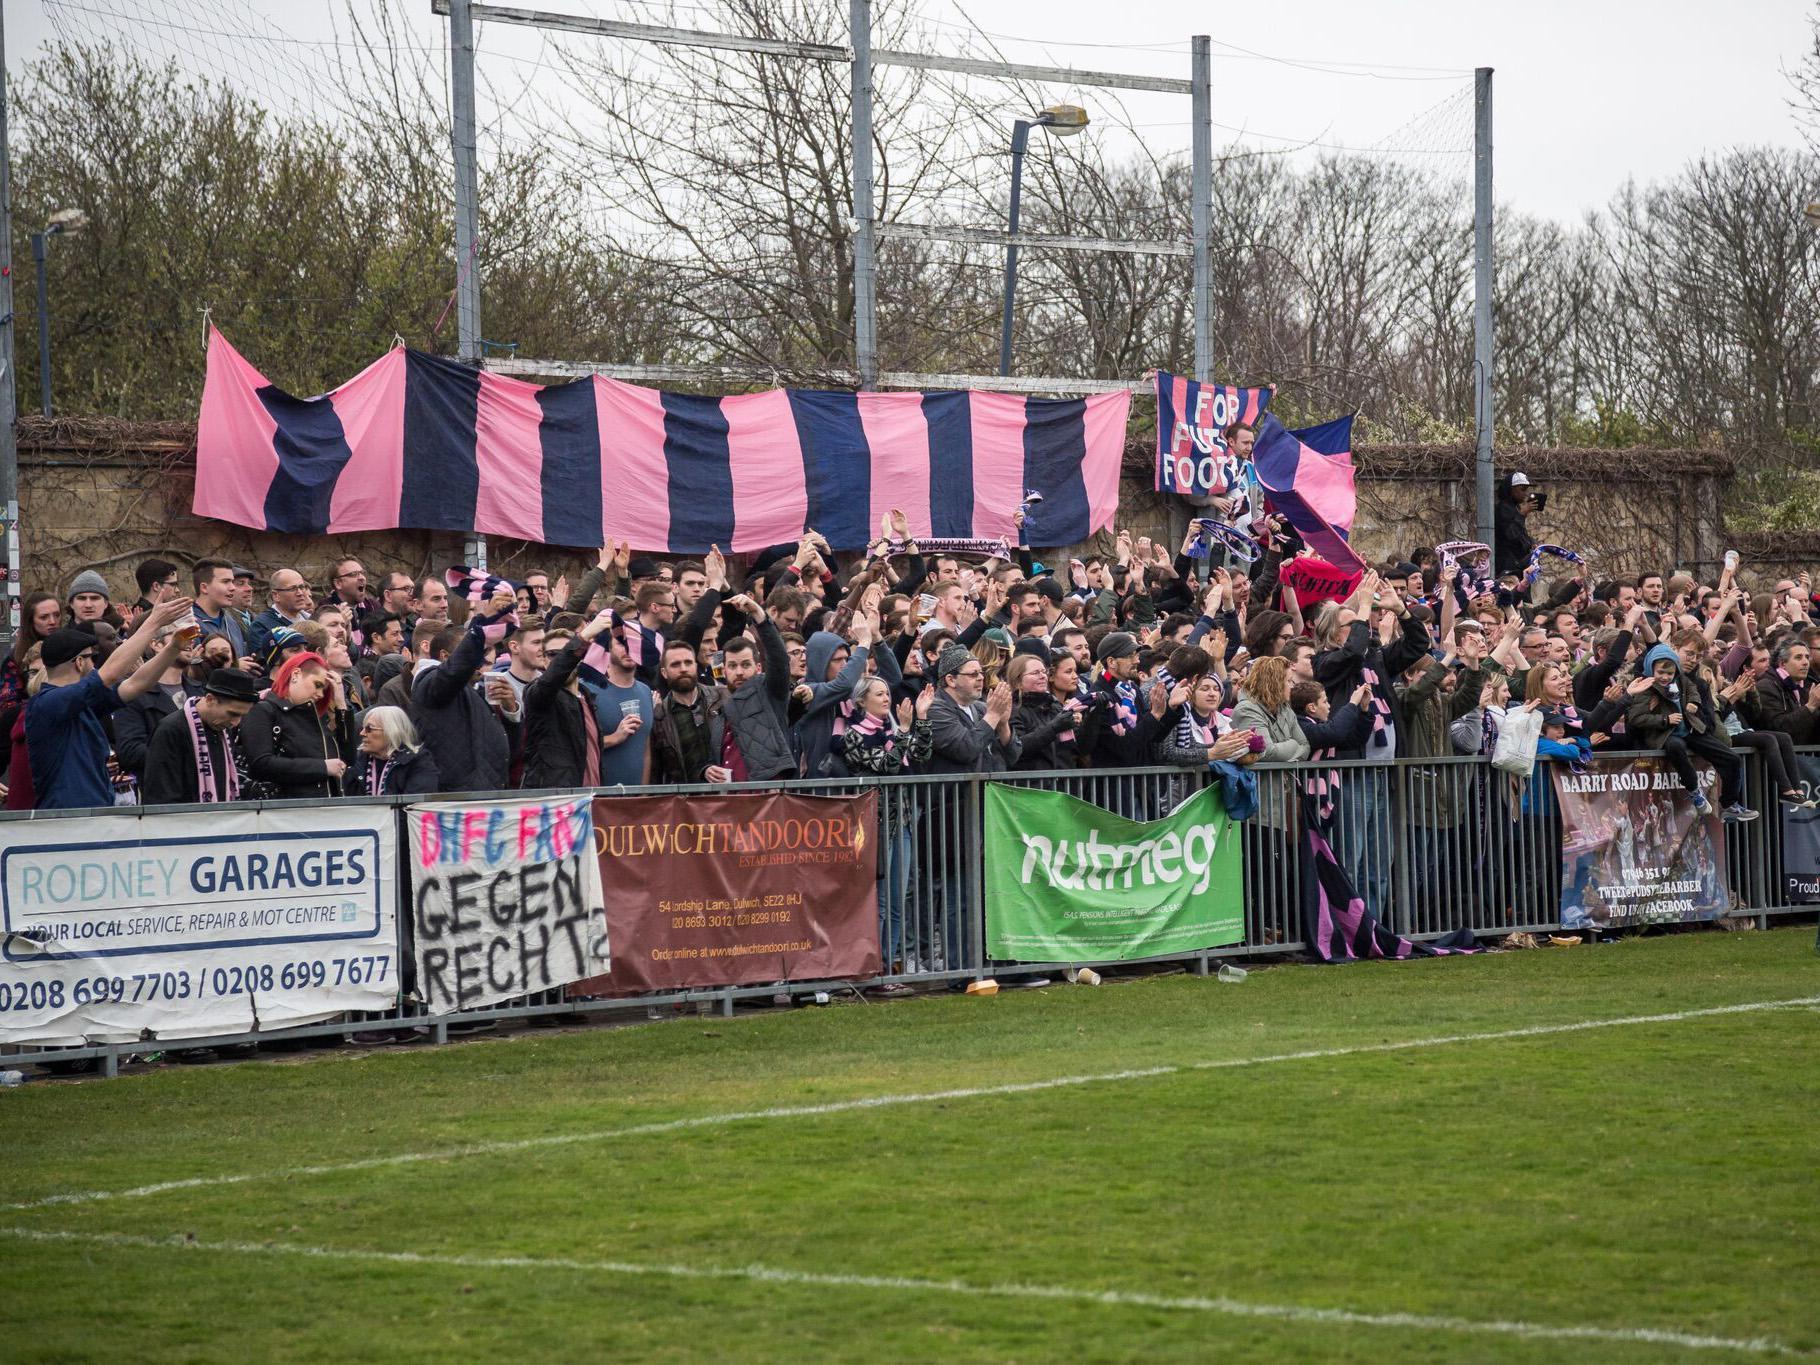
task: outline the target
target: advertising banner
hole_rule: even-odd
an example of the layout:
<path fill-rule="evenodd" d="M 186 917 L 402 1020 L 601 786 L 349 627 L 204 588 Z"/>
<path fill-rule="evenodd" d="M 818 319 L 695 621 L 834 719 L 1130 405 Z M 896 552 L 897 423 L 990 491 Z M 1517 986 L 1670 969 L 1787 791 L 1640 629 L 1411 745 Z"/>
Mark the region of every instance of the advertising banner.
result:
<path fill-rule="evenodd" d="M 410 806 L 406 813 L 412 879 L 410 907 L 418 990 L 432 1014 L 479 1008 L 566 984 L 599 973 L 610 965 L 589 796 L 572 798 Z"/>
<path fill-rule="evenodd" d="M 1729 909 L 1725 841 L 1717 804 L 1717 776 L 1707 764 L 1696 764 L 1697 775 L 1710 804 L 1709 814 L 1701 819 L 1671 766 L 1662 758 L 1597 757 L 1581 772 L 1550 764 L 1560 807 L 1562 878 L 1560 918 L 1564 928 L 1595 928 L 1713 919 Z"/>
<path fill-rule="evenodd" d="M 373 806 L 263 811 L 216 806 L 190 814 L 114 815 L 6 824 L 0 877 L 0 1042 L 72 1045 L 229 1034 L 312 1023 L 344 1011 L 390 1009 L 398 993 L 393 812 Z"/>
<path fill-rule="evenodd" d="M 1788 905 L 1820 904 L 1820 809 L 1781 805 L 1782 903 Z M 1794 781 L 1807 800 L 1820 799 L 1820 757 L 1799 752 L 1795 757 Z"/>
<path fill-rule="evenodd" d="M 1163 955 L 1241 942 L 1243 935 L 1243 868 L 1239 836 L 1213 789 L 1202 790 L 1163 820 L 1137 823 L 1065 794 L 997 783 L 985 787 L 985 875 L 988 956 L 1009 961 L 1086 961 Z"/>
<path fill-rule="evenodd" d="M 820 979 L 863 978 L 878 974 L 876 792 L 854 797 L 806 797 L 780 794 L 598 798 L 593 809 L 613 959 L 610 975 L 579 988 L 583 991 L 613 993 Z"/>

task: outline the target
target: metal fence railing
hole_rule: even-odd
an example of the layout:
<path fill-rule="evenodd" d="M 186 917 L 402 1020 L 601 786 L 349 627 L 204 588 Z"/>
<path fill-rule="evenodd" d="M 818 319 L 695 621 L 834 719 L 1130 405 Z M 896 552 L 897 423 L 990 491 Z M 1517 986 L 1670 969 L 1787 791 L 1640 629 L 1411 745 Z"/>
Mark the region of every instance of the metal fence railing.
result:
<path fill-rule="evenodd" d="M 1241 943 L 1150 961 L 1177 961 L 1204 975 L 1215 958 L 1301 953 L 1301 869 L 1297 851 L 1302 780 L 1313 772 L 1338 772 L 1336 855 L 1367 902 L 1396 933 L 1422 941 L 1466 929 L 1481 939 L 1560 928 L 1561 830 L 1545 763 L 1529 781 L 1514 781 L 1479 758 L 1434 758 L 1380 764 L 1256 765 L 1260 810 L 1240 827 L 1246 883 L 1245 930 Z M 390 1011 L 250 1034 L 6 1051 L 7 1065 L 88 1063 L 110 1076 L 128 1056 L 404 1031 L 439 1042 L 458 1031 L 511 1019 L 558 1022 L 579 1015 L 659 1015 L 683 1009 L 732 1014 L 738 1001 L 900 983 L 928 986 L 969 981 L 1005 968 L 986 959 L 982 835 L 983 787 L 990 780 L 1057 790 L 1135 820 L 1157 819 L 1209 781 L 1202 770 L 1145 768 L 889 778 L 865 783 L 878 792 L 880 975 L 867 983 L 811 981 L 681 990 L 614 999 L 571 999 L 553 991 L 490 1008 L 433 1016 L 406 996 Z M 1764 816 L 1753 823 L 1726 826 L 1727 872 L 1733 915 L 1769 916 L 1816 911 L 1812 904 L 1788 904 L 1777 797 L 1754 753 L 1746 753 L 1749 800 Z M 182 814 L 208 821 L 212 807 L 124 808 L 110 811 L 0 813 L 0 852 L 9 826 L 25 820 L 87 820 L 97 815 Z M 600 788 L 601 797 L 774 790 L 779 784 Z M 787 783 L 791 792 L 837 796 L 860 789 L 851 778 Z M 426 797 L 359 799 L 396 810 L 403 850 L 403 808 Z M 448 794 L 446 800 L 519 799 L 532 793 Z M 410 959 L 409 914 L 400 913 L 399 960 Z M 408 860 L 400 856 L 399 895 L 409 905 Z M 1064 964 L 1028 963 L 1019 972 L 1055 971 Z M 270 802 L 264 808 L 307 808 L 315 802 Z"/>

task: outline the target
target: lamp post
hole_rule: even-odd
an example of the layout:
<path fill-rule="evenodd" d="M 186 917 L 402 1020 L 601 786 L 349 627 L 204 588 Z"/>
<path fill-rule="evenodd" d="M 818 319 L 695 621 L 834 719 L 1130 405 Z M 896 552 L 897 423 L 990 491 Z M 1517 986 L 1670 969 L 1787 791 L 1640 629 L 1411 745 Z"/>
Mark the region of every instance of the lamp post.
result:
<path fill-rule="evenodd" d="M 60 233 L 80 232 L 87 224 L 86 214 L 80 209 L 64 209 L 52 214 L 44 229 L 31 235 L 31 243 L 36 269 L 39 342 L 39 368 L 42 416 L 52 416 L 50 357 L 50 337 L 48 309 L 47 252 L 49 238 Z"/>
<path fill-rule="evenodd" d="M 1012 168 L 1008 231 L 1014 239 L 1018 231 L 1022 168 L 1031 127 L 1042 127 L 1055 136 L 1072 136 L 1088 126 L 1088 114 L 1079 106 L 1057 105 L 1047 108 L 1032 118 L 1015 120 L 1012 141 Z M 999 375 L 1010 375 L 1012 347 L 1012 331 L 1018 247 L 1014 242 L 1007 246 L 999 364 Z"/>

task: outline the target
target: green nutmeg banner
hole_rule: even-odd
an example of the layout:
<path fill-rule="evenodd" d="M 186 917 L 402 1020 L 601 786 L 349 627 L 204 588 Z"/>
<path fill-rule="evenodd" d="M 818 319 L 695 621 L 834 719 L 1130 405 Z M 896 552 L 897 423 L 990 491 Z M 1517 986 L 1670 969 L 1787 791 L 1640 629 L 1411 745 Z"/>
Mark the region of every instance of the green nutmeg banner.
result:
<path fill-rule="evenodd" d="M 985 788 L 985 867 L 987 950 L 992 958 L 1016 961 L 1087 961 L 1157 956 L 1241 942 L 1243 935 L 1243 867 L 1239 836 L 1214 787 L 1200 792 L 1165 819 L 1147 823 L 1129 820 L 1063 793 L 993 783 Z"/>

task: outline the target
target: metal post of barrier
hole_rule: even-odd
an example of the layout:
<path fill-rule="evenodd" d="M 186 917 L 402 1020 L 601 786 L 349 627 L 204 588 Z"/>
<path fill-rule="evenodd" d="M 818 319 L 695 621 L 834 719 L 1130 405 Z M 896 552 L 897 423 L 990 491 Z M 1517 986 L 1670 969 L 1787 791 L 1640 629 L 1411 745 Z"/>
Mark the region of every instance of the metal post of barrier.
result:
<path fill-rule="evenodd" d="M 1410 849 L 1408 833 L 1411 812 L 1407 781 L 1409 767 L 1405 764 L 1396 764 L 1393 772 L 1391 815 L 1393 823 L 1392 838 L 1396 868 L 1394 897 L 1397 911 L 1392 921 L 1398 934 L 1409 936 L 1413 919 L 1409 874 Z"/>
<path fill-rule="evenodd" d="M 966 871 L 965 876 L 970 889 L 968 926 L 971 960 L 969 965 L 975 968 L 976 978 L 984 975 L 986 962 L 983 849 L 982 837 L 984 778 L 974 777 L 965 785 L 966 803 L 962 810 Z"/>
<path fill-rule="evenodd" d="M 103 1078 L 110 1079 L 116 1078 L 119 1073 L 120 1053 L 118 1045 L 109 1045 L 101 1058 L 101 1073 Z"/>

